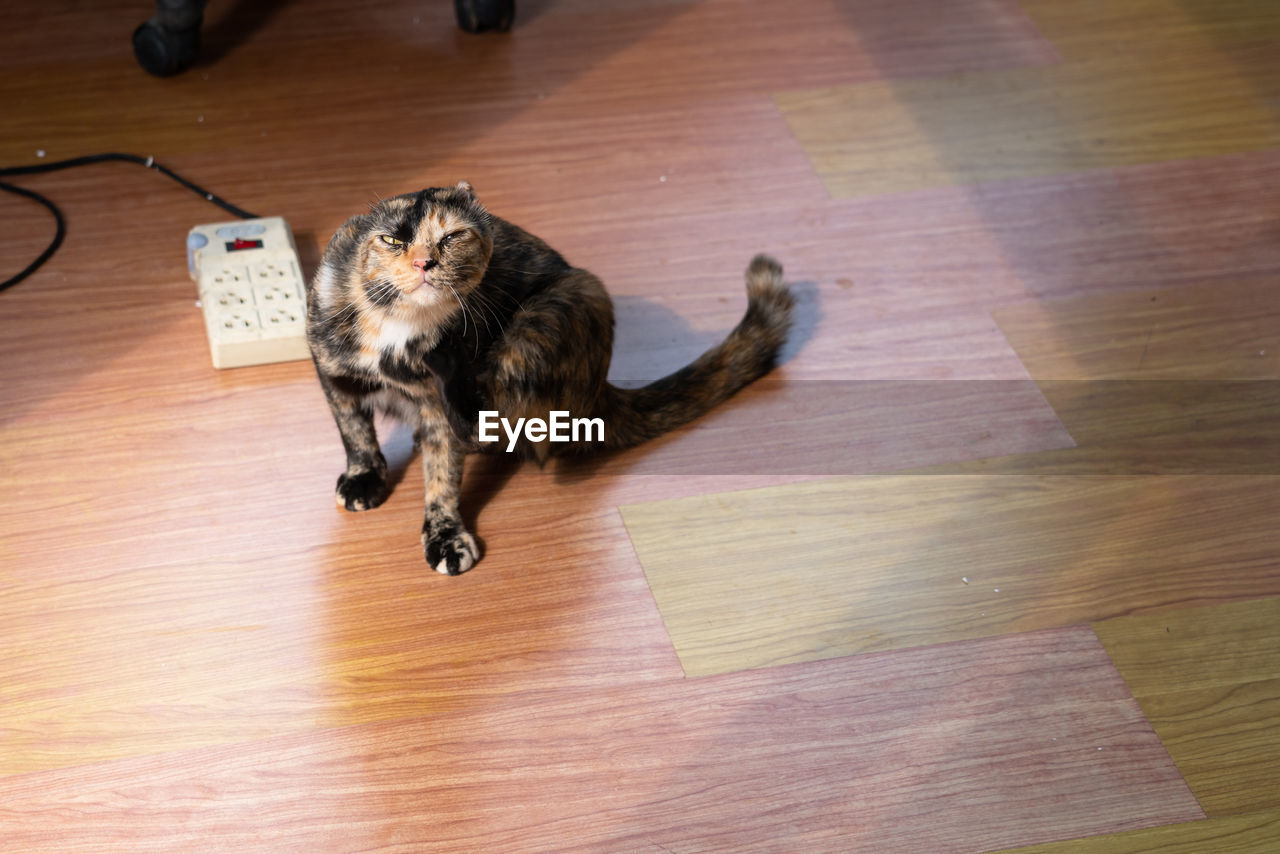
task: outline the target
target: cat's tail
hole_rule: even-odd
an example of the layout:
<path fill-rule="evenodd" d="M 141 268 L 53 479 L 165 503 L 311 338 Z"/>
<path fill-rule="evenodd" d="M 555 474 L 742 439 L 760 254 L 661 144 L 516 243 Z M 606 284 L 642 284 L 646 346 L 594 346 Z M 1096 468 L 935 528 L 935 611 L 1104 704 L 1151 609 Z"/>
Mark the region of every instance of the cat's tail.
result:
<path fill-rule="evenodd" d="M 725 340 L 688 365 L 667 376 L 640 388 L 624 389 L 607 384 L 598 416 L 604 421 L 605 446 L 614 449 L 630 447 L 663 434 L 702 415 L 772 369 L 789 330 L 794 298 L 784 283 L 782 266 L 770 256 L 761 254 L 754 257 L 744 273 L 749 302 L 745 315 Z"/>

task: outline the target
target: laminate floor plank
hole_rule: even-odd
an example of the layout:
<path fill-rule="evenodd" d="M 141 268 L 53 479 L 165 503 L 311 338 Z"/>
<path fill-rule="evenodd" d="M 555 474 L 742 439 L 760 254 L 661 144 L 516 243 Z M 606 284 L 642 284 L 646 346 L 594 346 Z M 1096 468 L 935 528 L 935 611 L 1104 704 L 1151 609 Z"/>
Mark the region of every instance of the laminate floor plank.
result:
<path fill-rule="evenodd" d="M 1140 474 L 1280 474 L 1280 334 L 1280 305 L 1271 278 L 1088 295 L 998 308 L 993 315 L 1073 441 L 1071 448 L 954 463 L 920 469 L 931 473 Z"/>
<path fill-rule="evenodd" d="M 1267 854 L 1275 850 L 1276 839 L 1280 837 L 1280 812 L 1272 811 L 1190 822 L 1111 835 L 1068 840 L 1007 850 L 1004 854 L 1122 854 L 1139 854 L 1143 852 L 1160 852 L 1164 854 L 1199 854 L 1208 850 L 1225 854 Z"/>
<path fill-rule="evenodd" d="M 1205 283 L 1086 296 L 1001 307 L 992 314 L 1032 376 L 1038 380 L 1219 381 L 1280 380 L 1280 299 L 1273 279 Z"/>
<path fill-rule="evenodd" d="M 1202 815 L 1090 630 L 1082 627 L 670 684 L 555 690 L 478 700 L 438 716 L 406 719 L 0 779 L 0 816 L 8 843 L 29 852 L 95 850 L 126 837 L 131 851 L 219 850 L 355 850 L 366 847 L 442 851 L 737 850 L 780 847 L 819 851 L 985 850 L 1017 840 L 1065 838 L 1191 820 Z"/>
<path fill-rule="evenodd" d="M 1025 177 L 1271 149 L 1280 139 L 1280 126 L 1267 104 L 1280 88 L 1280 76 L 1261 51 L 1242 50 L 1238 33 L 1253 28 L 1259 48 L 1280 32 L 1274 10 L 1242 4 L 1194 4 L 1210 21 L 1197 20 L 1174 0 L 1148 0 L 1134 5 L 1088 0 L 1065 14 L 1042 1 L 1027 4 L 1052 45 L 1064 42 L 1063 60 L 1052 64 L 855 83 L 774 96 L 833 197 L 889 193 L 955 184 L 978 184 Z M 1230 53 L 1213 36 L 1223 31 L 1222 24 L 1238 35 Z"/>
<path fill-rule="evenodd" d="M 1274 476 L 934 476 L 909 474 L 842 478 L 623 506 L 623 518 L 686 673 L 693 676 L 1045 628 L 1207 602 L 1275 595 L 1280 589 L 1274 538 L 1264 508 L 1280 509 Z"/>
<path fill-rule="evenodd" d="M 1280 599 L 1268 598 L 1154 615 L 1123 617 L 1095 624 L 1096 631 L 1208 816 L 1232 816 L 1277 809 L 1280 801 L 1280 665 Z"/>

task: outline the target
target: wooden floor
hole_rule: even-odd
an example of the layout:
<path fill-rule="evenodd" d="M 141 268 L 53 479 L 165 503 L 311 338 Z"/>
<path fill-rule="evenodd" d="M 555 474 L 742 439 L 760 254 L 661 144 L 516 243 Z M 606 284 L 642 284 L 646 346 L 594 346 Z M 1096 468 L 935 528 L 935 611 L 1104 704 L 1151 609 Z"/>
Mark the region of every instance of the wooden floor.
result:
<path fill-rule="evenodd" d="M 379 510 L 346 515 L 331 500 L 343 453 L 310 363 L 213 370 L 182 248 L 188 228 L 226 215 L 154 173 L 119 163 L 18 180 L 63 205 L 68 239 L 47 267 L 0 299 L 0 851 L 990 852 L 1276 851 L 1280 846 L 1280 284 L 1280 4 L 1269 0 L 521 0 L 514 32 L 475 38 L 456 31 L 449 3 L 215 2 L 207 10 L 204 60 L 181 77 L 156 81 L 135 67 L 128 40 L 149 4 L 13 1 L 0 8 L 0 166 L 117 150 L 152 156 L 251 211 L 288 218 L 309 271 L 334 228 L 379 196 L 468 179 L 493 211 L 530 229 L 609 284 L 619 316 L 613 378 L 651 380 L 690 360 L 728 330 L 743 311 L 741 269 L 760 250 L 781 258 L 800 303 L 784 365 L 713 414 L 646 447 L 591 463 L 518 468 L 497 457 L 469 461 L 462 503 L 486 550 L 476 569 L 453 580 L 428 571 L 418 544 L 423 482 L 404 427 L 381 425 L 398 489 Z M 1 196 L 0 276 L 22 268 L 51 238 L 52 219 L 34 203 Z"/>

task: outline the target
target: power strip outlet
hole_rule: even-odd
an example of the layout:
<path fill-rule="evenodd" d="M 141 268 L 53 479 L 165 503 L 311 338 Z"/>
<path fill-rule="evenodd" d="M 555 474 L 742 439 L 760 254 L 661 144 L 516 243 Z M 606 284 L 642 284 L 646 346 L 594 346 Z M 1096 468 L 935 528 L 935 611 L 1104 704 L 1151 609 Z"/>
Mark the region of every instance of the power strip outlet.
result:
<path fill-rule="evenodd" d="M 214 367 L 221 369 L 311 358 L 305 336 L 305 289 L 294 241 L 288 224 L 280 216 L 195 226 L 187 236 L 188 268 L 197 285 Z"/>

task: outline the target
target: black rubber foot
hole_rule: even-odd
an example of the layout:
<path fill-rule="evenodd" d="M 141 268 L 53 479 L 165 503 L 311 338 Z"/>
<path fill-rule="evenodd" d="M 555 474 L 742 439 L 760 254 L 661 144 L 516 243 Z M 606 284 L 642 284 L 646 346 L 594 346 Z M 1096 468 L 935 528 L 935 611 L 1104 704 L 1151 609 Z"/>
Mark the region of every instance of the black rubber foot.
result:
<path fill-rule="evenodd" d="M 515 0 L 455 0 L 455 11 L 459 27 L 468 33 L 478 33 L 490 30 L 504 32 L 510 29 L 514 20 L 515 12 Z"/>
<path fill-rule="evenodd" d="M 134 30 L 132 39 L 135 55 L 142 68 L 153 76 L 164 77 L 173 75 L 191 66 L 195 60 L 199 49 L 200 25 L 185 30 L 175 31 L 160 26 L 149 20 Z"/>

